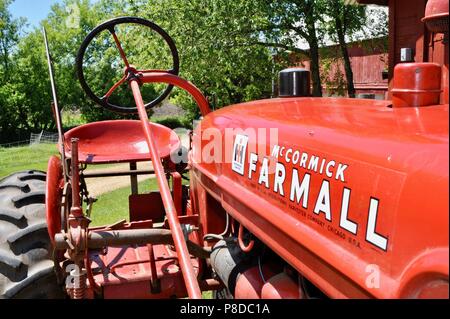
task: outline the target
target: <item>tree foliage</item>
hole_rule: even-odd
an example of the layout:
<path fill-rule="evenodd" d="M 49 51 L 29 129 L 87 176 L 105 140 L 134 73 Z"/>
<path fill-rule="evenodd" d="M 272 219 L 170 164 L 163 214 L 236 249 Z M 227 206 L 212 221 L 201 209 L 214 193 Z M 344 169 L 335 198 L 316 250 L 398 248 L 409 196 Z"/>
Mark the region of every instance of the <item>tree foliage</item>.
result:
<path fill-rule="evenodd" d="M 79 109 L 86 120 L 91 121 L 121 117 L 96 106 L 86 96 L 79 85 L 75 68 L 75 58 L 79 47 L 85 36 L 99 23 L 114 17 L 129 15 L 143 17 L 155 22 L 166 30 L 174 39 L 179 50 L 181 62 L 180 75 L 190 80 L 201 89 L 215 108 L 242 102 L 270 97 L 272 93 L 272 82 L 279 70 L 287 66 L 292 52 L 310 57 L 314 96 L 322 96 L 319 48 L 326 38 L 337 40 L 343 47 L 342 53 L 345 57 L 345 43 L 368 24 L 378 25 L 376 21 L 371 21 L 366 9 L 358 6 L 343 6 L 343 0 L 282 0 L 274 2 L 267 0 L 123 0 L 113 1 L 65 0 L 61 3 L 53 5 L 47 18 L 40 23 L 47 31 L 53 58 L 60 103 L 63 108 Z M 12 0 L 0 0 L 0 130 L 2 138 L 7 134 L 18 130 L 35 131 L 54 128 L 50 107 L 51 95 L 42 34 L 40 26 L 25 33 L 21 29 L 24 19 L 13 19 L 8 10 Z M 94 92 L 101 96 L 122 76 L 123 65 L 110 34 L 101 34 L 99 39 L 92 43 L 85 61 L 86 77 Z M 160 68 L 168 70 L 171 66 L 169 50 L 159 38 L 143 29 L 119 28 L 117 33 L 131 62 L 142 69 Z M 175 89 L 170 97 L 174 103 L 179 104 L 187 110 L 192 118 L 199 115 L 197 108 L 187 94 Z M 120 88 L 113 98 L 115 102 L 129 106 L 133 101 L 126 84 Z M 144 85 L 143 96 L 147 103 L 161 93 L 165 85 Z M 383 27 L 369 28 L 379 35 L 386 32 Z M 351 82 L 351 78 L 347 76 L 347 82 Z"/>

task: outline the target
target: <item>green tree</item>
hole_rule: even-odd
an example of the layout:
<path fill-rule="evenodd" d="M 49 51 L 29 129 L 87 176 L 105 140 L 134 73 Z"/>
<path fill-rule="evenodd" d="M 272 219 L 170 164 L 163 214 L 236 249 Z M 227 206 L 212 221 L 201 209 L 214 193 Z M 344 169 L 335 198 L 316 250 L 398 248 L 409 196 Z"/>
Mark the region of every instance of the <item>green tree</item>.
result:
<path fill-rule="evenodd" d="M 268 48 L 261 46 L 256 43 L 258 35 L 254 32 L 249 33 L 248 29 L 253 25 L 261 24 L 262 15 L 260 3 L 254 0 L 244 1 L 195 0 L 189 1 L 171 0 L 149 1 L 144 10 L 146 17 L 164 27 L 174 39 L 179 49 L 181 61 L 181 75 L 196 84 L 205 94 L 211 102 L 212 106 L 216 108 L 232 104 L 269 97 L 272 89 L 271 85 L 273 76 L 272 57 Z M 183 92 L 175 96 L 175 100 L 184 105 L 188 105 L 188 110 L 197 110 Z"/>
<path fill-rule="evenodd" d="M 325 26 L 328 36 L 331 40 L 339 45 L 341 56 L 343 60 L 344 67 L 347 86 L 347 93 L 349 97 L 355 97 L 355 90 L 351 62 L 348 50 L 348 43 L 364 39 L 386 37 L 388 33 L 387 16 L 386 11 L 379 8 L 360 5 L 356 3 L 352 4 L 344 0 L 330 0 L 326 2 L 324 14 L 329 18 L 325 20 Z"/>
<path fill-rule="evenodd" d="M 0 73 L 1 77 L 0 82 L 5 82 L 9 79 L 11 66 L 11 55 L 14 48 L 17 44 L 19 40 L 20 27 L 24 24 L 25 20 L 23 19 L 13 19 L 11 14 L 8 9 L 9 6 L 12 2 L 12 0 L 0 0 L 0 64 L 1 62 Z"/>
<path fill-rule="evenodd" d="M 325 0 L 282 0 L 273 2 L 268 0 L 262 0 L 257 3 L 263 10 L 265 18 L 262 24 L 253 27 L 261 36 L 257 44 L 278 48 L 306 55 L 311 60 L 311 74 L 313 86 L 313 96 L 322 96 L 322 85 L 320 75 L 320 62 L 319 49 L 324 30 L 320 27 L 322 26 L 324 5 Z M 310 49 L 303 49 L 306 44 Z"/>
<path fill-rule="evenodd" d="M 325 11 L 326 13 L 331 19 L 328 24 L 328 30 L 330 37 L 338 43 L 344 63 L 345 74 L 347 83 L 347 90 L 348 96 L 354 98 L 356 93 L 355 86 L 354 88 L 353 73 L 347 43 L 346 37 L 351 38 L 354 33 L 361 30 L 366 22 L 366 7 L 355 4 L 348 4 L 343 0 L 330 0 L 326 2 Z"/>
<path fill-rule="evenodd" d="M 10 0 L 0 0 L 0 136 L 2 141 L 13 135 L 11 133 L 18 118 L 24 114 L 17 108 L 26 97 L 19 90 L 18 83 L 10 83 L 11 75 L 14 71 L 14 60 L 13 56 L 14 50 L 19 40 L 20 30 L 20 26 L 24 24 L 24 19 L 13 19 L 8 6 L 13 2 Z"/>

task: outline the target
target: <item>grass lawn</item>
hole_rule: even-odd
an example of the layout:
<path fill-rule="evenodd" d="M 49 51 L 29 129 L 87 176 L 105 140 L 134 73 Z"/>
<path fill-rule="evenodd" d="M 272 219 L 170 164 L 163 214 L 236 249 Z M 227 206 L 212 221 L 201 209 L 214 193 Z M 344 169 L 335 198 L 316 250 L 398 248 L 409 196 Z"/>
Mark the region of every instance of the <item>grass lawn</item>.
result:
<path fill-rule="evenodd" d="M 128 199 L 131 193 L 131 187 L 129 186 L 101 195 L 97 198 L 98 200 L 93 206 L 92 216 L 91 214 L 92 224 L 89 226 L 101 226 L 110 225 L 124 219 L 129 220 L 129 201 Z M 157 179 L 153 178 L 148 180 L 143 181 L 138 184 L 139 194 L 148 193 L 152 191 L 158 191 Z M 183 185 L 188 185 L 189 181 L 183 180 Z"/>
<path fill-rule="evenodd" d="M 90 226 L 104 226 L 113 224 L 123 219 L 129 220 L 129 209 L 128 198 L 131 193 L 131 188 L 128 186 L 102 195 L 98 197 L 98 201 L 94 203 L 91 218 L 93 221 Z M 139 183 L 139 193 L 147 193 L 158 189 L 157 183 L 156 179 L 150 179 Z"/>
<path fill-rule="evenodd" d="M 39 144 L 32 146 L 27 146 L 11 148 L 0 148 L 0 179 L 9 175 L 15 172 L 31 169 L 45 171 L 47 170 L 47 164 L 50 156 L 58 154 L 58 152 L 56 144 Z"/>
<path fill-rule="evenodd" d="M 38 144 L 38 145 L 9 148 L 0 148 L 0 179 L 16 172 L 27 170 L 38 170 L 46 172 L 49 158 L 53 155 L 60 155 L 56 144 Z M 91 166 L 88 168 L 92 170 L 99 169 L 103 169 L 117 165 L 115 164 L 103 164 L 105 165 Z"/>

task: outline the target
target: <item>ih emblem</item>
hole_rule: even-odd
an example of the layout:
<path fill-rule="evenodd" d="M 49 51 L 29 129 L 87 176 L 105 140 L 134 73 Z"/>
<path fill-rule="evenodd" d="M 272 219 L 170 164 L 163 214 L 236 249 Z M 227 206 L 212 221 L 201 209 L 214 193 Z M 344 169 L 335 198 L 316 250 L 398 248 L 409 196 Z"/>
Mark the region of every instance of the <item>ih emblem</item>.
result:
<path fill-rule="evenodd" d="M 248 142 L 248 136 L 237 134 L 236 137 L 233 151 L 232 170 L 242 175 L 244 175 L 244 165 L 246 157 L 246 154 Z"/>

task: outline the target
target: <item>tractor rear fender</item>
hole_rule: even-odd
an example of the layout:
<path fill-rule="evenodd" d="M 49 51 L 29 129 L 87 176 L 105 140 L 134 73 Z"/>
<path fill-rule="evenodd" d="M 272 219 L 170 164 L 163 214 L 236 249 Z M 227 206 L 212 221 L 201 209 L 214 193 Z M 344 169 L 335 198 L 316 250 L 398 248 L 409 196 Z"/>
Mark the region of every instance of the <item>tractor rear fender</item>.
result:
<path fill-rule="evenodd" d="M 45 198 L 46 210 L 46 217 L 48 228 L 48 233 L 53 245 L 54 243 L 55 234 L 61 232 L 62 227 L 61 222 L 61 211 L 62 195 L 64 183 L 61 160 L 55 156 L 51 156 L 48 162 L 46 184 L 46 194 Z"/>

